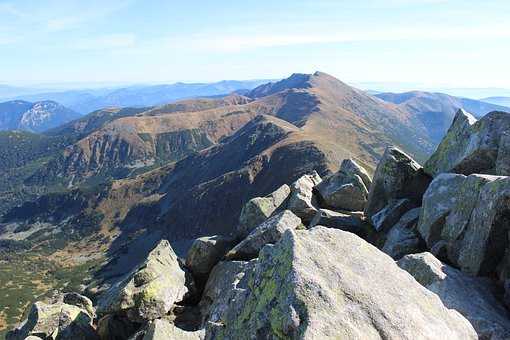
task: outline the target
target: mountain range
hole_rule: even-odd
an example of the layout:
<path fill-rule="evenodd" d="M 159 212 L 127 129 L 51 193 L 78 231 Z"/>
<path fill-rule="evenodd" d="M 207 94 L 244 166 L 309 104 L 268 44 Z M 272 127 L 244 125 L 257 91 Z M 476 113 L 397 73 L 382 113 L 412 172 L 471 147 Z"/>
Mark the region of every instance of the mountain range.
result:
<path fill-rule="evenodd" d="M 422 163 L 435 150 L 459 107 L 469 109 L 481 115 L 500 106 L 431 93 L 381 94 L 374 96 L 352 87 L 325 73 L 317 72 L 313 74 L 294 74 L 283 80 L 262 84 L 251 89 L 216 97 L 180 100 L 169 104 L 119 108 L 103 108 L 40 134 L 17 131 L 0 132 L 0 156 L 7 161 L 0 164 L 0 215 L 0 254 L 9 261 L 0 261 L 0 270 L 5 273 L 3 285 L 17 279 L 32 295 L 27 297 L 24 290 L 9 289 L 11 297 L 3 303 L 9 312 L 5 322 L 11 325 L 34 294 L 42 294 L 51 289 L 72 288 L 79 282 L 95 282 L 98 291 L 127 270 L 162 238 L 168 239 L 177 253 L 182 255 L 196 237 L 207 235 L 229 235 L 236 226 L 243 205 L 253 197 L 262 196 L 313 171 L 324 177 L 338 170 L 341 160 L 352 159 L 372 173 L 386 147 L 394 144 Z M 16 269 L 28 265 L 34 270 L 21 279 Z M 216 84 L 213 90 L 231 92 L 232 88 Z M 158 98 L 156 92 L 149 98 Z"/>

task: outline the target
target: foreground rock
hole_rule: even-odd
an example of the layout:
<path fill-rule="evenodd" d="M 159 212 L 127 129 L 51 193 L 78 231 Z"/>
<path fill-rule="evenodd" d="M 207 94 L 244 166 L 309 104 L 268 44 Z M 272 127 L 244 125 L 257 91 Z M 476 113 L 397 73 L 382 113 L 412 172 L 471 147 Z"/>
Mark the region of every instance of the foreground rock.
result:
<path fill-rule="evenodd" d="M 129 319 L 134 322 L 143 322 L 153 320 L 161 317 L 169 311 L 175 302 L 180 302 L 188 291 L 186 284 L 186 275 L 179 265 L 177 257 L 167 240 L 162 240 L 149 254 L 145 262 L 129 274 L 122 280 L 118 282 L 102 295 L 99 301 L 97 310 L 98 314 L 113 314 L 117 313 L 126 314 Z"/>
<path fill-rule="evenodd" d="M 492 112 L 486 115 L 478 121 L 470 114 L 461 109 L 457 113 L 450 128 L 435 152 L 425 164 L 425 171 L 431 175 L 435 176 L 441 173 L 453 172 L 468 175 L 476 173 L 499 175 L 510 175 L 510 114 L 503 112 Z"/>
<path fill-rule="evenodd" d="M 385 152 L 376 169 L 365 210 L 366 217 L 370 219 L 394 200 L 407 199 L 416 207 L 421 206 L 421 199 L 431 180 L 431 178 L 423 172 L 422 167 L 410 157 L 398 149 L 393 147 L 388 147 Z"/>
<path fill-rule="evenodd" d="M 192 244 L 187 254 L 186 261 L 186 267 L 193 273 L 195 277 L 202 278 L 206 277 L 212 269 L 224 256 L 231 248 L 234 244 L 233 240 L 227 237 L 215 235 L 215 236 L 197 238 Z"/>
<path fill-rule="evenodd" d="M 309 223 L 314 216 L 318 209 L 318 204 L 317 199 L 313 193 L 313 188 L 320 183 L 322 179 L 320 177 L 315 171 L 311 174 L 302 176 L 295 182 L 291 186 L 291 192 L 288 203 L 288 209 L 303 220 L 304 223 Z"/>
<path fill-rule="evenodd" d="M 368 196 L 368 190 L 366 182 L 370 182 L 367 172 L 352 160 L 344 160 L 338 172 L 327 177 L 321 182 L 315 188 L 321 198 L 321 202 L 324 207 L 341 210 L 354 211 L 359 211 L 364 209 Z"/>
<path fill-rule="evenodd" d="M 207 323 L 206 339 L 266 339 L 275 338 L 310 339 L 417 339 L 478 339 L 470 323 L 458 313 L 446 308 L 435 294 L 431 293 L 398 267 L 392 259 L 352 233 L 317 226 L 310 230 L 296 231 L 287 230 L 280 242 L 263 248 L 253 270 L 246 275 L 246 288 L 237 290 L 216 321 Z"/>
<path fill-rule="evenodd" d="M 183 330 L 177 327 L 169 321 L 165 319 L 158 319 L 151 322 L 142 340 L 202 340 L 204 337 L 204 331 L 196 331 L 192 332 Z"/>
<path fill-rule="evenodd" d="M 495 288 L 489 279 L 471 277 L 447 265 L 443 264 L 430 253 L 422 253 L 404 256 L 398 263 L 399 266 L 413 275 L 418 282 L 439 296 L 446 307 L 457 310 L 470 321 L 481 339 L 501 340 L 510 338 L 510 321 L 508 312 L 493 294 Z"/>
<path fill-rule="evenodd" d="M 387 235 L 382 251 L 395 259 L 400 259 L 402 256 L 418 252 L 424 248 L 424 243 L 416 230 L 420 212 L 420 208 L 416 208 L 410 210 L 403 215 L 400 219 L 390 230 Z"/>
<path fill-rule="evenodd" d="M 485 175 L 472 175 L 468 176 L 452 174 L 441 174 L 434 179 L 424 196 L 421 217 L 417 228 L 431 250 L 440 242 L 445 249 L 448 261 L 460 267 L 464 272 L 474 275 L 489 275 L 496 272 L 508 246 L 508 233 L 510 226 L 510 178 Z"/>
<path fill-rule="evenodd" d="M 257 197 L 252 199 L 246 203 L 241 212 L 239 220 L 239 224 L 237 230 L 237 236 L 243 238 L 247 236 L 254 228 L 263 222 L 273 214 L 277 210 L 284 206 L 290 193 L 290 187 L 286 184 L 284 184 L 274 192 L 264 197 Z"/>
<path fill-rule="evenodd" d="M 92 324 L 93 317 L 87 309 L 83 309 L 77 306 L 64 303 L 61 296 L 54 301 L 47 303 L 39 301 L 33 304 L 27 318 L 19 327 L 14 330 L 9 332 L 6 337 L 7 340 L 22 340 L 32 336 L 47 339 L 56 339 L 69 340 L 73 339 L 80 340 L 98 340 L 99 338 Z M 81 301 L 89 300 L 83 296 Z"/>
<path fill-rule="evenodd" d="M 227 253 L 225 257 L 229 260 L 249 260 L 257 257 L 263 246 L 267 244 L 273 244 L 279 241 L 286 230 L 298 228 L 301 224 L 301 219 L 295 215 L 290 210 L 286 210 L 270 218 L 264 222 L 255 229 L 242 241 Z"/>

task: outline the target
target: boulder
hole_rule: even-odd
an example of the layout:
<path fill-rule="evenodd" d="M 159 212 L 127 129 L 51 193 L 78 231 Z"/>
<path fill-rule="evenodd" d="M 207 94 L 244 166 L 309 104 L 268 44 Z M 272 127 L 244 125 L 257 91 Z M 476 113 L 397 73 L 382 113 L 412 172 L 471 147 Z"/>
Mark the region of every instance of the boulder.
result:
<path fill-rule="evenodd" d="M 202 340 L 204 337 L 204 330 L 194 331 L 186 331 L 179 328 L 169 321 L 165 319 L 156 319 L 150 323 L 144 336 L 142 340 Z"/>
<path fill-rule="evenodd" d="M 477 339 L 477 335 L 468 321 L 457 312 L 447 309 L 437 296 L 423 287 L 407 273 L 399 268 L 391 258 L 352 233 L 318 226 L 308 230 L 286 230 L 280 242 L 263 248 L 253 270 L 247 274 L 246 288 L 238 291 L 217 318 L 218 322 L 208 322 L 206 326 L 206 339 L 370 339 Z"/>
<path fill-rule="evenodd" d="M 448 261 L 461 268 L 464 272 L 474 275 L 487 275 L 494 274 L 501 263 L 508 245 L 508 235 L 510 216 L 510 179 L 506 177 L 474 174 L 467 176 L 455 174 L 440 174 L 433 181 L 424 196 L 421 216 L 419 221 L 418 230 L 430 249 L 434 249 L 439 241 L 446 252 Z"/>
<path fill-rule="evenodd" d="M 508 146 L 510 145 L 510 114 L 503 112 L 492 112 L 486 115 L 478 121 L 470 114 L 461 109 L 457 112 L 450 128 L 435 152 L 424 165 L 425 171 L 432 176 L 436 176 L 441 173 L 457 173 L 466 175 L 475 174 L 510 175 L 510 155 Z"/>
<path fill-rule="evenodd" d="M 364 223 L 364 215 L 362 211 L 356 212 L 338 212 L 330 210 L 324 209 L 320 209 L 310 223 L 309 228 L 319 225 L 331 228 L 339 229 L 356 233 L 361 230 Z"/>
<path fill-rule="evenodd" d="M 469 320 L 479 335 L 480 339 L 501 340 L 510 338 L 510 321 L 508 312 L 494 295 L 495 288 L 489 279 L 478 278 L 469 276 L 454 268 L 442 263 L 430 253 L 421 253 L 404 256 L 398 263 L 401 268 L 409 272 L 422 285 L 438 295 L 446 307 L 457 311 Z"/>
<path fill-rule="evenodd" d="M 236 233 L 238 237 L 243 238 L 247 236 L 253 229 L 272 215 L 277 210 L 284 207 L 287 201 L 287 199 L 290 193 L 290 188 L 286 183 L 272 193 L 264 197 L 256 197 L 250 200 L 244 205 L 239 218 L 239 222 Z"/>
<path fill-rule="evenodd" d="M 395 225 L 406 212 L 416 207 L 414 203 L 408 199 L 393 199 L 388 202 L 388 205 L 375 214 L 370 218 L 370 222 L 376 231 L 387 233 L 391 227 Z"/>
<path fill-rule="evenodd" d="M 187 268 L 193 273 L 196 278 L 203 278 L 207 276 L 212 269 L 234 245 L 234 241 L 230 238 L 216 235 L 217 236 L 202 237 L 195 240 L 192 244 L 187 254 L 185 263 Z"/>
<path fill-rule="evenodd" d="M 90 316 L 91 318 L 95 318 L 95 309 L 94 309 L 92 301 L 87 297 L 82 295 L 75 292 L 70 292 L 63 295 L 63 302 L 67 304 L 76 306 L 87 312 Z"/>
<path fill-rule="evenodd" d="M 148 255 L 146 260 L 122 279 L 114 284 L 109 290 L 102 294 L 98 302 L 97 311 L 100 315 L 115 313 L 126 314 L 131 321 L 139 323 L 160 318 L 170 310 L 174 303 L 181 301 L 188 291 L 185 284 L 186 280 L 185 272 L 181 269 L 176 255 L 167 240 L 162 240 Z"/>
<path fill-rule="evenodd" d="M 76 306 L 67 304 L 62 302 L 60 297 L 58 301 L 54 301 L 47 303 L 40 301 L 34 303 L 31 308 L 26 320 L 17 328 L 7 333 L 6 340 L 23 340 L 30 336 L 34 336 L 45 339 L 80 340 L 98 340 L 99 338 L 95 330 L 92 325 L 93 320 L 86 310 Z"/>
<path fill-rule="evenodd" d="M 342 164 L 338 172 L 327 177 L 320 183 L 315 188 L 320 198 L 321 204 L 324 208 L 330 208 L 338 210 L 357 211 L 364 209 L 368 196 L 368 188 L 360 175 L 368 177 L 365 170 L 361 168 L 353 160 L 345 160 Z"/>
<path fill-rule="evenodd" d="M 391 200 L 408 199 L 416 206 L 421 206 L 422 197 L 430 182 L 431 178 L 423 172 L 421 166 L 405 153 L 394 147 L 388 147 L 385 151 L 376 169 L 365 209 L 366 217 L 370 219 L 389 204 Z"/>
<path fill-rule="evenodd" d="M 424 247 L 423 242 L 416 229 L 420 212 L 420 208 L 416 208 L 410 210 L 403 215 L 400 219 L 390 230 L 387 235 L 382 251 L 397 260 L 403 256 L 421 251 Z"/>
<path fill-rule="evenodd" d="M 367 189 L 370 189 L 372 182 L 372 180 L 370 176 L 366 170 L 354 160 L 352 159 L 344 159 L 341 164 L 340 166 L 340 170 L 344 172 L 353 174 L 357 175 L 361 178 Z"/>
<path fill-rule="evenodd" d="M 249 260 L 258 257 L 259 252 L 265 244 L 273 244 L 279 241 L 284 232 L 289 229 L 297 229 L 301 224 L 301 219 L 295 215 L 290 210 L 286 210 L 268 219 L 256 228 L 242 241 L 227 253 L 225 257 L 228 260 Z"/>
<path fill-rule="evenodd" d="M 295 182 L 291 186 L 291 192 L 288 203 L 287 209 L 291 210 L 296 215 L 302 219 L 304 223 L 309 223 L 314 216 L 318 209 L 318 203 L 312 189 L 322 180 L 315 170 L 312 174 L 302 176 Z"/>

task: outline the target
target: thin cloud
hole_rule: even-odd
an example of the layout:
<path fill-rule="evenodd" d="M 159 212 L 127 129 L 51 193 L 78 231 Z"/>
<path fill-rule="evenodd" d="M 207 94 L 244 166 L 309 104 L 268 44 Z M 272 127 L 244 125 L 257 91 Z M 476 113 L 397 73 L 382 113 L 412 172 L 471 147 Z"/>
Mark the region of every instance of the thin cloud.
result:
<path fill-rule="evenodd" d="M 109 50 L 116 49 L 131 48 L 135 47 L 136 43 L 136 38 L 134 34 L 112 34 L 108 35 L 105 35 L 92 38 L 77 40 L 71 43 L 69 47 L 78 50 Z"/>

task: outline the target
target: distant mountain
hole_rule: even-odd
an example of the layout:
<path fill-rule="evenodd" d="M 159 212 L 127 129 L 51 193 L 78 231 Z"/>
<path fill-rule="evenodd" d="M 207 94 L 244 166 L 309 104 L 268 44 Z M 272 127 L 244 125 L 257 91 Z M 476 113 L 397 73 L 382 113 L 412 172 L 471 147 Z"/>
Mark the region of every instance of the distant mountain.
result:
<path fill-rule="evenodd" d="M 227 80 L 214 83 L 181 83 L 158 85 L 143 85 L 120 88 L 105 88 L 85 90 L 76 90 L 53 92 L 49 92 L 17 96 L 15 99 L 31 101 L 48 100 L 54 100 L 76 111 L 84 114 L 97 110 L 109 107 L 142 107 L 160 105 L 185 98 L 210 97 L 224 95 L 241 90 L 250 90 L 268 81 L 269 80 L 250 80 L 246 81 Z"/>
<path fill-rule="evenodd" d="M 510 112 L 510 108 L 492 104 L 482 101 L 465 98 L 456 97 L 445 94 L 419 91 L 413 91 L 402 93 L 384 93 L 376 94 L 375 96 L 384 100 L 395 104 L 400 108 L 414 114 L 424 126 L 430 138 L 437 144 L 444 135 L 450 125 L 457 110 L 461 108 L 473 114 L 478 118 L 492 111 L 505 111 Z"/>
<path fill-rule="evenodd" d="M 510 97 L 490 97 L 486 98 L 480 99 L 481 101 L 497 105 L 500 105 L 510 107 Z"/>
<path fill-rule="evenodd" d="M 44 101 L 32 103 L 19 100 L 0 103 L 0 130 L 22 130 L 36 132 L 41 132 L 55 127 L 81 117 L 81 115 L 53 101 Z"/>

